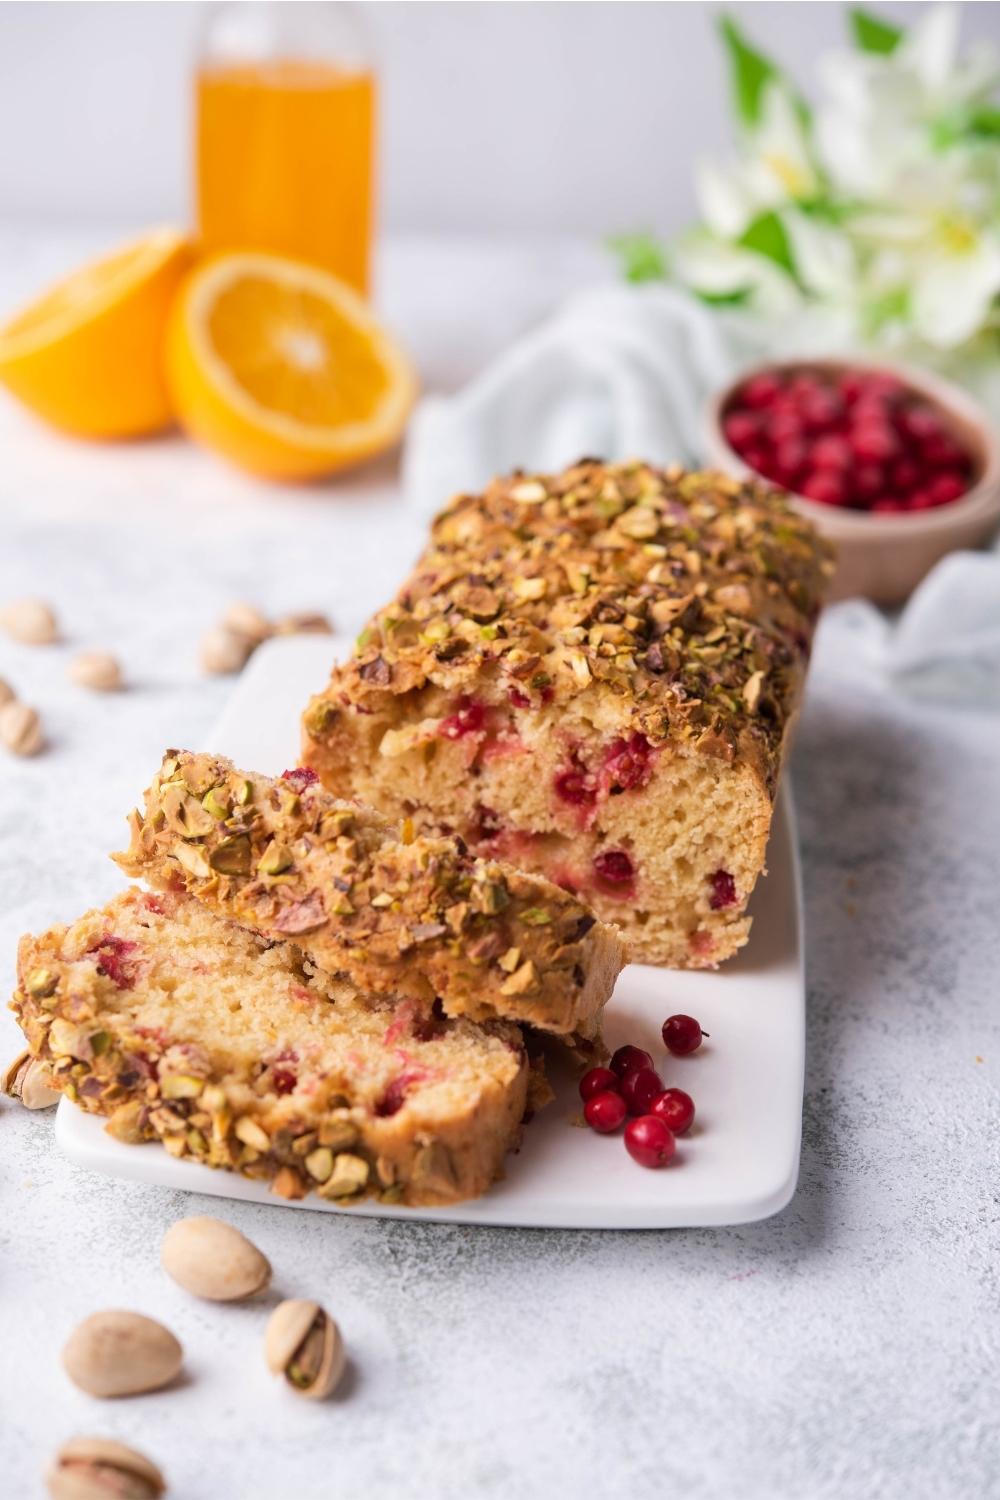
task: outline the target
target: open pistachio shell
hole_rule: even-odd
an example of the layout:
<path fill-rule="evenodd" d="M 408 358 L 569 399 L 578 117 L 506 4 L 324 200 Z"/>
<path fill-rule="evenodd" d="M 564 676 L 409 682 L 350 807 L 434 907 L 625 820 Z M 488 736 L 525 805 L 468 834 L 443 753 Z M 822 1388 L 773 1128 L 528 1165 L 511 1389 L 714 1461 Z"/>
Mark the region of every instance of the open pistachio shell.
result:
<path fill-rule="evenodd" d="M 317 1303 L 303 1300 L 290 1300 L 280 1304 L 271 1315 L 265 1337 L 265 1358 L 272 1373 L 281 1374 L 295 1393 L 308 1399 L 323 1399 L 333 1391 L 341 1378 L 347 1361 L 339 1327 Z"/>

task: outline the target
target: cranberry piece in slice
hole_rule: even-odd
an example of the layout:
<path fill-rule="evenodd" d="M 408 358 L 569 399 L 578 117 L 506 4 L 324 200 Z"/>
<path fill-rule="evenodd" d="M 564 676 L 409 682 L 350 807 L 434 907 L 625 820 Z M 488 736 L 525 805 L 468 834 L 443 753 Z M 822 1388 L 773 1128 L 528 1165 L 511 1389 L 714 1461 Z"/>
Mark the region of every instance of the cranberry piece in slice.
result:
<path fill-rule="evenodd" d="M 662 1033 L 664 1044 L 671 1053 L 678 1056 L 688 1055 L 696 1051 L 701 1045 L 704 1035 L 700 1023 L 693 1017 L 683 1014 L 677 1014 L 668 1018 L 663 1024 Z"/>
<path fill-rule="evenodd" d="M 782 390 L 782 380 L 776 373 L 764 371 L 754 376 L 745 383 L 740 392 L 741 399 L 746 406 L 755 410 L 765 409 L 771 405 Z"/>
<path fill-rule="evenodd" d="M 554 789 L 558 797 L 572 806 L 592 806 L 596 800 L 596 790 L 593 777 L 581 766 L 573 766 L 558 773 L 554 781 Z"/>
<path fill-rule="evenodd" d="M 734 877 L 727 871 L 719 869 L 710 877 L 711 891 L 709 903 L 712 910 L 719 910 L 729 906 L 735 904 L 737 897 Z"/>
<path fill-rule="evenodd" d="M 530 707 L 530 698 L 517 687 L 512 685 L 508 690 L 508 700 L 511 706 L 520 709 Z"/>
<path fill-rule="evenodd" d="M 652 1071 L 654 1066 L 652 1056 L 644 1050 L 631 1045 L 625 1045 L 616 1050 L 610 1061 L 610 1070 L 620 1079 L 624 1079 L 628 1074 L 637 1070 L 644 1069 Z"/>
<path fill-rule="evenodd" d="M 683 1133 L 689 1129 L 695 1117 L 695 1108 L 693 1100 L 684 1090 L 673 1087 L 667 1089 L 652 1102 L 649 1112 L 663 1121 L 675 1135 Z"/>
<path fill-rule="evenodd" d="M 462 696 L 459 700 L 454 713 L 442 719 L 438 731 L 440 736 L 448 739 L 457 740 L 471 733 L 479 732 L 485 725 L 485 709 L 481 703 L 471 698 Z"/>
<path fill-rule="evenodd" d="M 650 760 L 651 746 L 643 734 L 635 732 L 628 739 L 620 738 L 612 742 L 604 761 L 604 778 L 609 791 L 629 791 L 645 785 L 651 773 Z"/>
<path fill-rule="evenodd" d="M 652 1103 L 663 1091 L 663 1082 L 652 1068 L 640 1068 L 627 1073 L 621 1082 L 620 1091 L 629 1115 L 639 1116 L 648 1112 Z"/>
<path fill-rule="evenodd" d="M 280 779 L 291 784 L 297 793 L 302 793 L 306 788 L 319 782 L 318 774 L 314 770 L 304 767 L 285 770 Z"/>
<path fill-rule="evenodd" d="M 674 1135 L 665 1123 L 655 1115 L 647 1114 L 628 1122 L 625 1131 L 625 1146 L 632 1158 L 642 1166 L 653 1169 L 663 1167 L 673 1159 L 676 1147 Z"/>
<path fill-rule="evenodd" d="M 585 1102 L 598 1094 L 610 1091 L 619 1092 L 619 1077 L 608 1068 L 599 1066 L 590 1069 L 581 1078 L 579 1084 L 579 1091 L 581 1099 Z"/>
<path fill-rule="evenodd" d="M 630 885 L 635 878 L 635 868 L 630 857 L 625 851 L 613 849 L 603 851 L 596 855 L 592 862 L 596 874 L 603 880 L 611 884 Z"/>
<path fill-rule="evenodd" d="M 626 1118 L 626 1105 L 620 1094 L 609 1090 L 595 1095 L 586 1101 L 584 1108 L 584 1118 L 590 1127 L 600 1133 L 610 1133 L 618 1129 Z"/>

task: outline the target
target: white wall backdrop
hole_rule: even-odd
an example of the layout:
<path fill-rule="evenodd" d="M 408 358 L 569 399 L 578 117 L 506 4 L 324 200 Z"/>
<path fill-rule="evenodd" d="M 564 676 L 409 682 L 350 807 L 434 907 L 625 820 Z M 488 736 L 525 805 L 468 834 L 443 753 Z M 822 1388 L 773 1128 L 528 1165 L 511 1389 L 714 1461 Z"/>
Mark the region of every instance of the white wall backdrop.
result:
<path fill-rule="evenodd" d="M 602 233 L 615 228 L 677 226 L 691 215 L 689 162 L 700 149 L 720 150 L 728 136 L 728 109 L 715 5 L 691 3 L 426 3 L 364 4 L 380 52 L 383 78 L 382 223 L 388 229 Z M 196 3 L 57 3 L 0 3 L 0 219 L 138 223 L 186 217 L 188 205 L 189 79 L 206 7 Z M 729 6 L 762 45 L 808 82 L 817 52 L 845 35 L 846 6 L 826 3 L 748 3 Z M 1000 35 L 1000 5 L 982 2 L 963 9 L 964 36 Z M 873 8 L 906 20 L 921 7 L 872 0 Z"/>

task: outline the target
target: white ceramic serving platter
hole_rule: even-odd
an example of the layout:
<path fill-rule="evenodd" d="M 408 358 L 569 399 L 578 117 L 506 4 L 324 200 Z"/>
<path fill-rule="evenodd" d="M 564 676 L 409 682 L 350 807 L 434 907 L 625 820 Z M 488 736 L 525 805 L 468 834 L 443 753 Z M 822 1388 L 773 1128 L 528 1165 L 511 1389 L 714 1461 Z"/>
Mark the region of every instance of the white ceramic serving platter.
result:
<path fill-rule="evenodd" d="M 165 1187 L 312 1211 L 487 1225 L 603 1229 L 709 1226 L 754 1221 L 779 1212 L 793 1196 L 798 1172 L 802 1108 L 805 1014 L 800 880 L 791 800 L 786 785 L 779 799 L 768 851 L 769 873 L 753 896 L 753 936 L 741 954 L 718 972 L 680 973 L 635 964 L 624 970 L 606 1014 L 605 1036 L 612 1049 L 628 1040 L 651 1051 L 666 1082 L 685 1088 L 696 1101 L 697 1119 L 669 1169 L 643 1170 L 628 1157 L 620 1135 L 605 1138 L 570 1123 L 581 1116 L 574 1078 L 557 1058 L 549 1071 L 558 1097 L 529 1125 L 520 1151 L 508 1159 L 506 1175 L 483 1199 L 449 1208 L 409 1209 L 367 1202 L 343 1209 L 312 1196 L 292 1204 L 233 1174 L 173 1159 L 159 1145 L 125 1146 L 106 1135 L 102 1122 L 63 1100 L 57 1112 L 56 1139 L 72 1161 L 95 1170 Z M 232 758 L 237 764 L 275 774 L 298 761 L 298 716 L 309 695 L 324 685 L 333 659 L 348 643 L 328 637 L 298 637 L 274 641 L 257 651 L 205 747 Z M 711 1038 L 688 1059 L 671 1059 L 658 1034 L 664 1017 L 678 1011 L 696 1015 Z"/>

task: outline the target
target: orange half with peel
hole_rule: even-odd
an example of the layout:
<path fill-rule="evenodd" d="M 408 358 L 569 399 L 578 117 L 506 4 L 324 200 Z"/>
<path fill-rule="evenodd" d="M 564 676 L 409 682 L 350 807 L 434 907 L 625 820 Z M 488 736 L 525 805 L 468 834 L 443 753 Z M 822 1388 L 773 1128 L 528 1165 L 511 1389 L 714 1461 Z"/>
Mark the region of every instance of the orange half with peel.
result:
<path fill-rule="evenodd" d="M 194 437 L 241 467 L 264 478 L 308 480 L 354 465 L 398 443 L 416 395 L 416 381 L 409 361 L 353 290 L 327 272 L 284 258 L 254 252 L 218 255 L 198 266 L 184 282 L 171 314 L 167 347 L 168 383 L 179 420 Z"/>
<path fill-rule="evenodd" d="M 163 368 L 163 346 L 171 303 L 193 257 L 187 237 L 166 227 L 149 233 L 71 274 L 0 329 L 0 382 L 31 411 L 67 434 L 95 439 L 124 439 L 149 435 L 170 426 L 174 419 Z"/>

